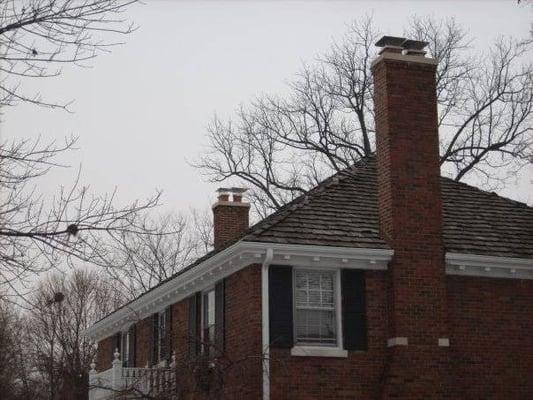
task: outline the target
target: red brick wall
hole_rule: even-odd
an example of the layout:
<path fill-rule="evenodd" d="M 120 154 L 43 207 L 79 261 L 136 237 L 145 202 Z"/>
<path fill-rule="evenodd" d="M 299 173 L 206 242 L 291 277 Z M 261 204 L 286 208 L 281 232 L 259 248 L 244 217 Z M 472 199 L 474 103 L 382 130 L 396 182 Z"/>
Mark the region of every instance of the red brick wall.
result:
<path fill-rule="evenodd" d="M 458 399 L 479 399 L 524 400 L 533 398 L 533 280 L 502 279 L 458 276 L 447 276 L 447 283 L 450 317 L 450 329 L 451 333 L 450 344 L 454 382 L 458 390 Z"/>
<path fill-rule="evenodd" d="M 98 342 L 97 352 L 96 359 L 96 370 L 99 372 L 109 369 L 112 365 L 112 354 L 114 350 L 112 350 L 112 337 L 107 338 L 102 340 Z"/>
<path fill-rule="evenodd" d="M 454 276 L 446 276 L 450 334 L 450 355 L 452 382 L 449 390 L 456 399 L 505 399 L 530 400 L 533 389 L 531 374 L 533 364 L 533 281 L 523 280 Z M 384 377 L 388 374 L 390 355 L 385 344 L 390 335 L 387 317 L 387 271 L 366 271 L 368 337 L 368 352 L 350 352 L 347 359 L 303 357 L 292 357 L 289 350 L 271 349 L 271 400 L 296 400 L 379 399 L 383 398 Z M 261 267 L 257 265 L 243 269 L 226 279 L 226 360 L 237 364 L 226 373 L 222 399 L 260 399 L 262 391 L 261 344 Z M 173 306 L 173 347 L 179 363 L 186 363 L 187 341 L 188 299 Z M 140 321 L 137 328 L 137 366 L 145 366 L 149 358 L 150 318 Z M 111 337 L 99 342 L 96 368 L 100 371 L 111 367 Z M 190 399 L 205 399 L 210 397 L 199 393 Z M 422 355 L 416 361 L 424 360 Z"/>
<path fill-rule="evenodd" d="M 225 346 L 225 354 L 235 365 L 227 374 L 226 385 L 223 398 L 227 400 L 260 399 L 262 391 L 262 330 L 261 307 L 261 265 L 252 265 L 230 276 L 226 281 L 225 291 L 226 295 L 226 312 L 225 321 L 226 325 Z"/>
<path fill-rule="evenodd" d="M 261 357 L 261 267 L 257 265 L 251 265 L 225 279 L 225 348 L 224 355 L 219 363 L 224 366 L 222 391 L 204 392 L 197 389 L 194 394 L 188 393 L 187 399 L 210 399 L 216 397 L 226 400 L 261 399 L 262 388 L 261 383 L 262 370 Z M 178 367 L 190 369 L 193 364 L 189 361 L 188 352 L 188 316 L 189 298 L 173 305 L 173 349 L 176 355 Z M 191 376 L 186 376 L 185 380 L 190 383 Z"/>
<path fill-rule="evenodd" d="M 136 355 L 135 359 L 136 367 L 145 367 L 150 364 L 151 360 L 151 348 L 150 350 L 151 339 L 152 331 L 151 333 L 152 325 L 151 316 L 150 316 L 136 323 L 136 340 L 135 347 Z"/>
<path fill-rule="evenodd" d="M 368 350 L 364 352 L 350 352 L 347 359 L 341 358 L 292 357 L 289 350 L 281 349 L 272 349 L 271 376 L 272 385 L 271 392 L 271 400 L 329 400 L 378 399 L 386 359 L 387 321 L 386 290 L 386 276 L 384 272 L 378 271 L 366 271 L 367 316 L 368 324 Z"/>

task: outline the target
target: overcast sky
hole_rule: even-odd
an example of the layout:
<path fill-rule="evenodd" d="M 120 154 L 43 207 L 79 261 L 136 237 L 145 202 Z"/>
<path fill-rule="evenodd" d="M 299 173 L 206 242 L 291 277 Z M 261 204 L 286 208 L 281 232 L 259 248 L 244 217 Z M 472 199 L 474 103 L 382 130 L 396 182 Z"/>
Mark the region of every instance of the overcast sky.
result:
<path fill-rule="evenodd" d="M 60 138 L 72 134 L 79 136 L 79 151 L 63 159 L 75 167 L 82 163 L 82 182 L 90 184 L 96 193 L 110 192 L 118 185 L 121 200 L 130 200 L 148 195 L 156 188 L 164 190 L 164 203 L 171 209 L 186 211 L 190 207 L 205 207 L 213 201 L 215 186 L 204 181 L 198 171 L 188 165 L 187 160 L 194 160 L 205 143 L 206 126 L 215 112 L 223 116 L 230 116 L 235 108 L 261 92 L 279 92 L 302 64 L 328 48 L 334 38 L 341 38 L 351 20 L 371 13 L 384 34 L 400 35 L 410 15 L 453 16 L 471 32 L 481 48 L 501 34 L 522 37 L 528 36 L 532 14 L 531 7 L 510 0 L 497 2 L 430 1 L 358 2 L 310 1 L 288 2 L 249 2 L 145 0 L 146 4 L 132 8 L 128 15 L 140 28 L 126 39 L 126 44 L 93 61 L 90 69 L 68 68 L 59 79 L 26 82 L 27 88 L 41 92 L 49 100 L 75 100 L 72 114 L 24 105 L 4 111 L 1 133 L 3 138 L 26 137 Z M 533 169 L 523 170 L 516 183 L 512 180 L 500 194 L 531 203 L 533 199 Z M 49 193 L 71 182 L 76 170 L 70 169 L 49 174 L 42 188 Z"/>

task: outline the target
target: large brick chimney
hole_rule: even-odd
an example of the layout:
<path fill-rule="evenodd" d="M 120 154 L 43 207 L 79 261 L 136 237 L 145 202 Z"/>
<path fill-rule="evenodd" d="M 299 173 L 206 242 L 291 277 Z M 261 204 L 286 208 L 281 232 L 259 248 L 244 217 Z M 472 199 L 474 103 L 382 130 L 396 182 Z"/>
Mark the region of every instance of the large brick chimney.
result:
<path fill-rule="evenodd" d="M 436 74 L 437 60 L 424 57 L 427 43 L 386 36 L 375 44 L 383 48 L 372 66 L 375 89 L 375 115 L 378 173 L 378 197 L 381 235 L 395 251 L 389 267 L 389 367 L 384 377 L 382 399 L 436 399 L 449 398 L 448 371 L 449 340 L 447 322 L 444 251 L 442 236 L 442 214 L 439 159 L 439 143 L 437 121 Z"/>
<path fill-rule="evenodd" d="M 212 206 L 214 217 L 214 247 L 217 251 L 229 242 L 239 237 L 249 226 L 249 214 L 250 204 L 243 201 L 243 195 L 246 190 L 241 188 L 219 188 L 217 202 Z"/>

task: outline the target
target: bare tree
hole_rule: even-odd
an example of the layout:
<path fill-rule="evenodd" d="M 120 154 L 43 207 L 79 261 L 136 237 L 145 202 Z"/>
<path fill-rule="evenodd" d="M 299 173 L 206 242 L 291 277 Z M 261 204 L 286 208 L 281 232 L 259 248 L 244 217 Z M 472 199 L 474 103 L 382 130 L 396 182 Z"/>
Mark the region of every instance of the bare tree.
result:
<path fill-rule="evenodd" d="M 33 372 L 45 389 L 46 397 L 48 400 L 74 398 L 79 399 L 88 398 L 87 373 L 96 353 L 96 345 L 82 332 L 96 321 L 110 312 L 122 302 L 120 291 L 110 285 L 104 277 L 93 271 L 74 270 L 68 275 L 55 274 L 42 281 L 33 297 L 35 306 L 24 317 L 24 334 L 19 334 L 23 339 L 27 360 L 32 364 Z"/>
<path fill-rule="evenodd" d="M 207 210 L 190 209 L 190 215 L 168 213 L 156 219 L 146 216 L 140 223 L 141 230 L 152 233 L 148 235 L 140 235 L 135 232 L 125 231 L 121 232 L 120 239 L 114 243 L 114 257 L 115 263 L 118 267 L 105 269 L 125 294 L 130 298 L 134 298 L 160 283 L 168 279 L 199 257 L 205 255 L 212 247 L 212 219 Z"/>
<path fill-rule="evenodd" d="M 189 230 L 193 240 L 196 256 L 197 258 L 204 255 L 213 249 L 214 243 L 214 238 L 213 215 L 210 209 L 204 208 L 206 209 L 190 209 L 191 218 L 190 219 L 189 225 L 192 225 Z"/>
<path fill-rule="evenodd" d="M 4 302 L 0 301 L 0 365 L 5 366 L 0 369 L 0 391 L 7 400 L 15 399 L 16 395 L 19 391 L 17 387 L 17 371 L 15 367 L 17 363 L 17 324 L 17 317 L 11 305 Z"/>
<path fill-rule="evenodd" d="M 134 298 L 169 278 L 192 261 L 201 250 L 202 244 L 195 236 L 189 221 L 184 215 L 167 214 L 156 220 L 148 216 L 142 220 L 141 225 L 143 229 L 155 233 L 151 235 L 140 235 L 127 231 L 123 231 L 120 238 L 115 247 L 115 256 L 120 268 L 108 268 L 107 272 L 130 298 Z"/>
<path fill-rule="evenodd" d="M 219 182 L 229 179 L 242 180 L 253 189 L 251 194 L 257 212 L 264 217 L 332 173 L 343 169 L 362 157 L 372 155 L 375 147 L 375 133 L 373 121 L 373 86 L 370 64 L 376 56 L 375 43 L 380 35 L 370 17 L 353 23 L 343 40 L 335 44 L 312 65 L 306 65 L 289 85 L 288 96 L 263 95 L 238 110 L 233 120 L 225 122 L 215 117 L 208 128 L 209 148 L 195 164 L 212 181 Z M 429 42 L 429 54 L 438 60 L 437 83 L 442 167 L 458 181 L 476 173 L 494 184 L 505 178 L 496 172 L 503 167 L 510 173 L 517 171 L 532 155 L 531 108 L 533 103 L 532 68 L 527 59 L 529 48 L 527 43 L 501 37 L 485 55 L 473 51 L 471 37 L 452 19 L 442 21 L 414 17 L 406 30 L 406 36 Z"/>
<path fill-rule="evenodd" d="M 4 139 L 0 144 L 0 288 L 4 298 L 20 302 L 28 283 L 38 274 L 70 263 L 82 261 L 106 267 L 118 267 L 113 250 L 126 232 L 130 235 L 156 234 L 146 230 L 142 223 L 146 211 L 156 206 L 159 200 L 159 193 L 144 200 L 118 206 L 114 193 L 101 196 L 91 195 L 89 187 L 79 183 L 79 172 L 70 186 L 61 186 L 53 199 L 44 198 L 39 191 L 40 178 L 54 168 L 63 166 L 60 160 L 61 154 L 74 150 L 77 138 L 69 137 L 62 144 L 54 141 L 18 139 L 10 141 Z M 130 34 L 135 28 L 122 15 L 136 0 L 0 0 L 0 106 L 12 106 L 24 101 L 41 106 L 66 108 L 68 104 L 43 99 L 40 93 L 28 93 L 23 86 L 32 80 L 59 76 L 64 65 L 86 66 L 89 60 L 119 44 L 116 36 Z"/>
<path fill-rule="evenodd" d="M 65 108 L 69 104 L 46 101 L 39 93 L 29 93 L 22 88 L 25 82 L 32 79 L 56 77 L 60 75 L 62 67 L 67 64 L 81 65 L 119 43 L 111 37 L 131 33 L 134 28 L 121 14 L 137 0 L 1 0 L 0 5 L 0 72 L 2 76 L 0 80 L 0 105 L 13 105 L 21 101 L 44 106 Z"/>
<path fill-rule="evenodd" d="M 119 267 L 113 251 L 125 233 L 132 235 L 152 235 L 161 233 L 148 230 L 142 223 L 145 212 L 158 204 L 159 193 L 143 201 L 135 201 L 128 205 L 117 207 L 114 194 L 97 197 L 89 194 L 89 186 L 79 184 L 79 174 L 70 187 L 61 187 L 58 194 L 52 199 L 44 198 L 37 189 L 41 177 L 60 164 L 56 157 L 62 153 L 73 149 L 76 139 L 69 139 L 63 144 L 52 142 L 44 144 L 39 141 L 20 140 L 0 145 L 0 288 L 4 294 L 4 299 L 15 296 L 19 301 L 28 283 L 38 274 L 70 263 L 82 261 L 105 267 Z"/>

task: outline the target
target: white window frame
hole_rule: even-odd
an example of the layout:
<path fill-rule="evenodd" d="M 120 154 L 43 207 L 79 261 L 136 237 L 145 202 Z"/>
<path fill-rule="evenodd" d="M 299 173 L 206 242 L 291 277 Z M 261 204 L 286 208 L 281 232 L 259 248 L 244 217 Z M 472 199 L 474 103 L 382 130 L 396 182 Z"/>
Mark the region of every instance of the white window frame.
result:
<path fill-rule="evenodd" d="M 121 359 L 124 367 L 126 364 L 128 368 L 133 366 L 128 365 L 129 361 L 130 350 L 129 346 L 130 342 L 130 333 L 129 329 L 126 331 L 122 331 L 120 337 L 121 342 L 120 345 Z"/>
<path fill-rule="evenodd" d="M 316 344 L 296 344 L 296 340 L 294 340 L 295 344 L 291 350 L 291 356 L 334 357 L 346 358 L 348 353 L 344 348 L 343 341 L 342 318 L 342 304 L 341 281 L 341 269 L 337 268 L 336 269 L 316 267 L 293 267 L 292 271 L 293 277 L 293 285 L 292 289 L 293 299 L 293 337 L 296 338 L 295 325 L 296 310 L 295 289 L 295 275 L 297 271 L 306 271 L 334 273 L 335 316 L 336 320 L 336 346 L 331 346 Z"/>
<path fill-rule="evenodd" d="M 201 292 L 201 299 L 200 303 L 201 311 L 200 336 L 202 345 L 201 346 L 201 351 L 204 355 L 206 352 L 206 340 L 205 336 L 206 326 L 205 315 L 206 305 L 205 300 L 206 296 L 209 296 L 209 293 L 213 293 L 213 299 L 214 303 L 213 306 L 213 310 L 215 321 L 214 325 L 216 325 L 216 297 L 215 286 L 210 286 Z M 207 306 L 208 308 L 208 303 Z"/>

